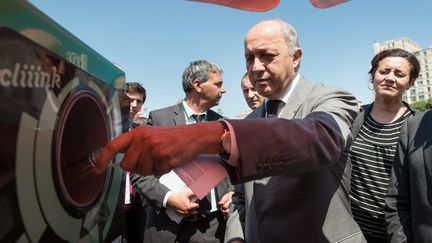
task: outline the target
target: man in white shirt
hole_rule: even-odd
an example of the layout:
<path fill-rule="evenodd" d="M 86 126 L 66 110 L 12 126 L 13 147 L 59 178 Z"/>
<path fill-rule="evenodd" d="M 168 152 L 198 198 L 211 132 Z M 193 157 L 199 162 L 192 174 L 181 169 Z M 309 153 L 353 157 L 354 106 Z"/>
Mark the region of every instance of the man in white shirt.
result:
<path fill-rule="evenodd" d="M 198 202 L 192 191 L 173 191 L 162 183 L 158 178 L 151 176 L 146 177 L 133 177 L 134 188 L 138 188 L 151 207 L 147 211 L 147 221 L 144 236 L 144 242 L 160 243 L 177 242 L 222 242 L 224 236 L 227 212 L 231 202 L 232 188 L 226 178 L 204 198 Z M 217 121 L 223 117 L 209 108 L 218 105 L 222 95 L 226 92 L 223 86 L 222 69 L 216 65 L 203 60 L 198 60 L 190 64 L 183 73 L 183 88 L 185 92 L 185 99 L 176 105 L 153 111 L 149 113 L 148 124 L 152 126 L 175 126 L 210 121 Z M 175 222 L 175 218 L 170 216 L 169 210 L 184 218 L 179 222 Z M 175 176 L 174 172 L 165 176 Z"/>

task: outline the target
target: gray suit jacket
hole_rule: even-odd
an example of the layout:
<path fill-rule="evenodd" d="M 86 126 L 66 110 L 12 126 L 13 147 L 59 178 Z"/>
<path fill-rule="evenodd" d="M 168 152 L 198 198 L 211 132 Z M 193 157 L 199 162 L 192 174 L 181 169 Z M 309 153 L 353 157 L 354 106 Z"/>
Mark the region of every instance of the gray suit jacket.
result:
<path fill-rule="evenodd" d="M 387 193 L 386 202 L 385 214 L 388 232 L 391 242 L 419 242 L 421 243 L 432 242 L 432 110 L 425 113 L 420 113 L 412 117 L 402 126 L 392 171 L 391 179 Z"/>
<path fill-rule="evenodd" d="M 147 209 L 147 219 L 145 237 L 145 241 L 150 242 L 173 242 L 181 228 L 181 224 L 178 224 L 170 220 L 168 216 L 164 213 L 163 200 L 169 189 L 158 181 L 160 180 L 153 176 L 140 176 L 135 174 L 131 176 L 131 182 L 135 188 L 139 188 L 139 191 L 150 206 Z M 183 108 L 181 104 L 176 105 L 153 111 L 149 113 L 148 124 L 154 126 L 173 126 L 186 124 Z M 223 195 L 234 189 L 227 178 L 217 185 L 217 201 L 221 199 Z M 211 110 L 207 110 L 207 119 L 210 121 L 216 121 L 224 117 Z M 153 236 L 158 238 L 152 238 Z"/>
<path fill-rule="evenodd" d="M 231 181 L 239 183 L 249 181 L 244 184 L 244 194 L 233 199 L 245 202 L 245 209 L 236 206 L 232 208 L 245 211 L 245 237 L 247 242 L 366 242 L 359 228 L 352 217 L 349 202 L 349 188 L 351 165 L 346 159 L 351 143 L 351 126 L 359 109 L 357 102 L 352 95 L 342 90 L 311 83 L 301 78 L 290 97 L 281 115 L 281 119 L 267 119 L 257 122 L 257 119 L 249 119 L 239 126 L 235 120 L 230 121 L 234 129 L 240 154 L 239 168 L 230 170 Z M 261 106 L 246 118 L 265 118 L 265 107 Z M 234 218 L 228 223 L 239 227 L 239 223 L 234 223 Z M 251 134 L 262 139 L 249 139 Z M 237 238 L 235 233 L 225 237 Z"/>

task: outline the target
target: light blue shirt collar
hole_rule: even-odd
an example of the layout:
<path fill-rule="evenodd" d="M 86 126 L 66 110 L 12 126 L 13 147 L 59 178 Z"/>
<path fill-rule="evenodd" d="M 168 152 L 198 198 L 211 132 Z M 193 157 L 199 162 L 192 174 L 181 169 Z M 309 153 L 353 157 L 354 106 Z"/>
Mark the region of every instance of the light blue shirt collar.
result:
<path fill-rule="evenodd" d="M 204 114 L 205 115 L 205 119 L 207 122 L 207 117 L 206 112 L 205 112 L 199 114 L 193 111 L 188 105 L 185 101 L 186 100 L 182 100 L 182 105 L 184 112 L 186 123 L 187 124 L 192 124 L 197 122 L 193 116 L 195 114 L 200 115 Z"/>

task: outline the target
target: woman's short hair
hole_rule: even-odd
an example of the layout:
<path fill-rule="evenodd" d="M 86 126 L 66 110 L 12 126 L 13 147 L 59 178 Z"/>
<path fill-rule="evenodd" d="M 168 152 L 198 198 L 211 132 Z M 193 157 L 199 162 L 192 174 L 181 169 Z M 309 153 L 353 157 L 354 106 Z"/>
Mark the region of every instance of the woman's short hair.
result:
<path fill-rule="evenodd" d="M 390 49 L 384 50 L 380 52 L 374 56 L 371 62 L 371 67 L 369 71 L 370 77 L 373 81 L 373 77 L 378 68 L 380 61 L 388 57 L 398 57 L 405 58 L 410 64 L 410 85 L 411 83 L 412 85 L 419 75 L 420 69 L 420 65 L 418 59 L 411 53 L 399 48 L 393 48 L 395 49 Z"/>

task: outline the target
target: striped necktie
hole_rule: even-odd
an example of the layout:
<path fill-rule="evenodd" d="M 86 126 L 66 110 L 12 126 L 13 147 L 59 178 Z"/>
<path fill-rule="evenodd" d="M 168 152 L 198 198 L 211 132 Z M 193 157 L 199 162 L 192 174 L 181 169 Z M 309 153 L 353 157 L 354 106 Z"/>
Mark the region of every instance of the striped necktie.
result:
<path fill-rule="evenodd" d="M 193 117 L 196 121 L 198 123 L 205 121 L 205 114 L 201 114 L 199 115 L 195 114 L 191 116 L 193 116 Z"/>

